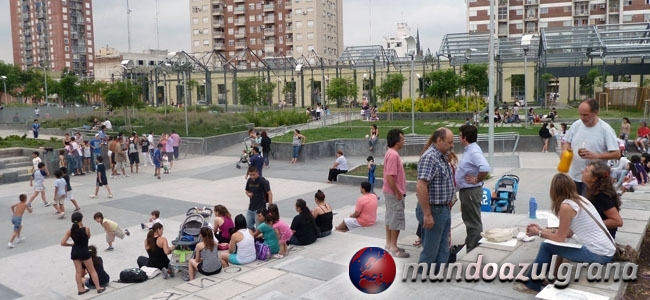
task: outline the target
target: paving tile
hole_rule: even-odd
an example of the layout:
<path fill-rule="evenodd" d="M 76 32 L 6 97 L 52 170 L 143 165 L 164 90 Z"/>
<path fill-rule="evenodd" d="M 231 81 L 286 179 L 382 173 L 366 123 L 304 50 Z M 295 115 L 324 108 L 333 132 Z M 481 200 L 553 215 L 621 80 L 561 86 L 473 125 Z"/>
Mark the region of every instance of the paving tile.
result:
<path fill-rule="evenodd" d="M 220 299 L 228 299 L 236 296 L 250 290 L 253 286 L 236 281 L 230 281 L 226 282 L 222 282 L 197 292 L 193 294 L 207 299 L 215 299 L 216 296 Z"/>
<path fill-rule="evenodd" d="M 180 299 L 189 295 L 189 293 L 187 292 L 175 289 L 168 289 L 142 299 L 145 300 L 160 300 L 158 299 L 173 300 Z"/>
<path fill-rule="evenodd" d="M 621 209 L 620 213 L 621 217 L 625 220 L 630 219 L 635 220 L 646 221 L 650 220 L 650 211 L 635 210 L 631 209 L 626 209 L 623 205 L 623 209 Z"/>
<path fill-rule="evenodd" d="M 321 285 L 326 284 L 326 282 L 296 274 L 286 273 L 282 272 L 284 274 L 276 278 L 235 297 L 235 299 L 299 299 L 300 296 Z"/>
<path fill-rule="evenodd" d="M 623 227 L 619 228 L 616 232 L 640 233 L 638 234 L 645 233 L 648 224 L 648 220 L 640 220 L 624 219 L 623 222 Z"/>
<path fill-rule="evenodd" d="M 218 283 L 222 281 L 222 279 L 216 278 L 213 276 L 204 276 L 200 274 L 197 274 L 198 277 L 191 281 L 186 282 L 182 284 L 176 286 L 175 289 L 176 289 L 190 293 L 196 292 L 211 286 Z"/>
<path fill-rule="evenodd" d="M 257 286 L 272 280 L 285 274 L 285 272 L 274 269 L 262 267 L 263 268 L 257 268 L 252 272 L 247 272 L 234 279 L 248 284 Z"/>
<path fill-rule="evenodd" d="M 347 266 L 341 265 L 319 260 L 298 256 L 275 266 L 275 268 L 288 272 L 299 274 L 308 277 L 321 280 L 328 280 L 344 272 L 347 272 Z"/>

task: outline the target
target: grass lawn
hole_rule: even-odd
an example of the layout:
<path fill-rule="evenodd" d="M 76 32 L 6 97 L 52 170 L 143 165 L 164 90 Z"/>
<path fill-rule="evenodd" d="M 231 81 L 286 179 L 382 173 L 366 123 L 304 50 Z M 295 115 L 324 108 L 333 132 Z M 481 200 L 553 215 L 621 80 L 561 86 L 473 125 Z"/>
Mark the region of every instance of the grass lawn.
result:
<path fill-rule="evenodd" d="M 25 135 L 22 136 L 12 135 L 4 138 L 0 138 L 0 148 L 20 147 L 25 148 L 31 148 L 35 149 L 41 147 L 51 147 L 55 149 L 60 148 L 64 148 L 61 140 L 53 138 L 49 140 L 44 140 L 29 138 Z"/>
<path fill-rule="evenodd" d="M 405 163 L 404 166 L 406 178 L 407 181 L 417 181 L 417 163 Z M 353 175 L 358 176 L 367 177 L 368 173 L 367 165 L 362 165 L 358 167 L 347 172 L 346 175 Z M 375 178 L 383 178 L 383 165 L 376 165 L 375 172 Z"/>

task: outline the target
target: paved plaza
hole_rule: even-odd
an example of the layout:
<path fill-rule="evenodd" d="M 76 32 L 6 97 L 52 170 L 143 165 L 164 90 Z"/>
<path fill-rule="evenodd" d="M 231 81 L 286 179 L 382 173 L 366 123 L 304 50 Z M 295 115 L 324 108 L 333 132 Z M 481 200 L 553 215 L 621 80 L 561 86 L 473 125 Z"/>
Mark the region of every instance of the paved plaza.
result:
<path fill-rule="evenodd" d="M 374 226 L 345 233 L 335 232 L 311 245 L 293 248 L 286 258 L 231 267 L 214 276 L 198 276 L 195 281 L 185 282 L 178 276 L 164 281 L 160 276 L 140 284 L 125 284 L 111 282 L 105 293 L 98 295 L 94 291 L 77 297 L 73 265 L 69 258 L 71 248 L 58 245 L 71 224 L 68 217 L 64 220 L 57 219 L 51 207 L 44 207 L 38 199 L 34 202 L 34 213 L 26 215 L 23 220 L 25 241 L 12 249 L 0 246 L 0 264 L 5 272 L 0 273 L 0 299 L 344 299 L 425 299 L 434 295 L 441 299 L 480 297 L 484 299 L 525 299 L 533 296 L 512 291 L 512 283 L 455 281 L 442 283 L 401 281 L 403 263 L 416 262 L 420 249 L 412 246 L 416 224 L 414 209 L 417 201 L 413 192 L 406 197 L 407 230 L 400 235 L 399 245 L 412 255 L 408 259 L 396 259 L 398 275 L 392 286 L 381 295 L 367 295 L 356 290 L 349 280 L 348 265 L 353 254 L 361 248 L 371 246 L 384 247 L 384 204 L 380 203 L 377 222 Z M 235 215 L 246 211 L 248 200 L 244 194 L 244 171 L 234 168 L 242 147 L 231 146 L 209 156 L 192 156 L 175 162 L 170 174 L 156 180 L 150 165 L 127 178 L 108 179 L 115 198 L 109 199 L 105 190 L 100 190 L 98 199 L 89 199 L 95 188 L 94 174 L 71 177 L 73 192 L 80 204 L 86 226 L 90 227 L 92 234 L 90 244 L 97 246 L 112 281 L 117 280 L 122 269 L 136 266 L 136 257 L 146 254 L 143 243 L 147 232 L 140 229 L 140 223 L 148 219 L 150 211 L 160 209 L 166 237 L 171 241 L 175 238 L 189 208 L 223 204 Z M 335 160 L 332 156 L 291 165 L 288 161 L 271 160 L 271 165 L 263 174 L 269 181 L 283 220 L 289 224 L 295 213 L 295 199 L 302 198 L 313 208 L 314 192 L 321 188 L 334 209 L 334 224 L 338 223 L 353 211 L 359 188 L 340 184 L 326 184 L 327 170 Z M 485 184 L 491 188 L 498 177 L 511 172 L 521 178 L 517 200 L 517 214 L 511 215 L 489 213 L 484 216 L 484 228 L 524 226 L 527 222 L 528 199 L 536 196 L 540 210 L 549 210 L 548 187 L 558 161 L 555 153 L 519 153 L 515 155 L 497 156 L 500 163 L 493 171 L 493 178 Z M 628 192 L 622 213 L 627 227 L 637 236 L 645 229 L 650 209 L 646 194 Z M 16 202 L 20 193 L 31 194 L 28 182 L 0 185 L 0 204 L 7 213 L 0 215 L 7 241 L 11 233 L 9 206 Z M 115 251 L 106 252 L 105 233 L 91 217 L 97 210 L 131 231 L 131 236 L 114 243 Z M 518 247 L 524 252 L 513 252 L 496 249 L 480 249 L 463 258 L 463 262 L 469 262 L 478 254 L 485 254 L 486 259 L 532 260 L 539 244 L 534 242 Z M 452 212 L 452 243 L 462 243 L 466 234 L 457 205 Z M 614 297 L 616 293 L 614 287 L 585 283 L 583 288 Z M 347 157 L 351 166 L 365 163 L 365 157 Z M 49 177 L 46 182 L 48 200 L 53 196 L 53 179 Z M 627 230 L 620 230 L 619 236 L 626 242 Z M 417 157 L 406 157 L 404 161 L 417 161 Z M 69 217 L 72 206 L 66 205 Z"/>

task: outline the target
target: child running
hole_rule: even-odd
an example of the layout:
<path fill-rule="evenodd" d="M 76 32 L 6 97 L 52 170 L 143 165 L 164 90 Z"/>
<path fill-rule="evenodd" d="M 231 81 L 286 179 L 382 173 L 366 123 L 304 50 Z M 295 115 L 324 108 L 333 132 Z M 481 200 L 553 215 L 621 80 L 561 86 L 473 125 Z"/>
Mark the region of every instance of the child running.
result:
<path fill-rule="evenodd" d="M 50 176 L 43 162 L 37 164 L 38 169 L 33 172 L 30 178 L 30 187 L 34 187 L 34 193 L 30 198 L 28 202 L 29 207 L 33 201 L 38 195 L 40 193 L 45 207 L 50 206 L 50 203 L 46 201 L 45 189 L 44 184 L 45 177 Z"/>
<path fill-rule="evenodd" d="M 69 200 L 75 207 L 74 212 L 81 210 L 74 196 L 71 191 L 72 191 L 71 185 L 70 182 L 70 177 L 68 173 L 68 171 L 66 167 L 59 168 L 63 174 L 63 179 L 65 180 L 66 184 L 66 200 Z"/>
<path fill-rule="evenodd" d="M 282 221 L 279 216 L 279 210 L 277 204 L 271 204 L 268 206 L 268 210 L 271 215 L 273 219 L 273 228 L 279 235 L 279 244 L 280 248 L 279 253 L 272 256 L 277 259 L 281 259 L 288 254 L 288 248 L 287 243 L 293 235 L 293 231 L 291 230 L 289 225 Z"/>
<path fill-rule="evenodd" d="M 59 219 L 65 219 L 65 210 L 63 202 L 66 198 L 66 182 L 63 178 L 63 174 L 61 170 L 55 170 L 55 177 L 57 178 L 54 183 L 55 190 L 53 199 L 53 206 L 56 210 L 55 215 L 59 215 Z"/>
<path fill-rule="evenodd" d="M 106 241 L 108 244 L 108 248 L 105 249 L 105 251 L 113 251 L 114 249 L 112 245 L 115 240 L 116 236 L 123 240 L 125 234 L 130 237 L 130 232 L 126 229 L 122 230 L 117 223 L 111 220 L 105 218 L 101 212 L 96 212 L 93 217 L 95 221 L 101 224 L 104 229 L 106 233 Z"/>
<path fill-rule="evenodd" d="M 109 188 L 106 173 L 106 168 L 104 164 L 102 163 L 103 161 L 103 157 L 99 155 L 96 159 L 97 165 L 96 167 L 97 173 L 96 187 L 95 194 L 90 195 L 91 198 L 97 198 L 98 193 L 101 186 L 105 186 L 108 192 L 109 193 L 108 198 L 112 198 L 113 196 L 111 193 L 110 186 Z"/>
<path fill-rule="evenodd" d="M 19 196 L 19 202 L 11 206 L 12 211 L 12 215 L 13 233 L 9 242 L 8 245 L 9 248 L 14 248 L 15 246 L 12 242 L 17 238 L 18 243 L 24 241 L 24 237 L 20 235 L 22 227 L 22 218 L 26 209 L 31 214 L 33 210 L 27 205 L 26 200 L 27 202 L 27 197 L 24 193 Z"/>

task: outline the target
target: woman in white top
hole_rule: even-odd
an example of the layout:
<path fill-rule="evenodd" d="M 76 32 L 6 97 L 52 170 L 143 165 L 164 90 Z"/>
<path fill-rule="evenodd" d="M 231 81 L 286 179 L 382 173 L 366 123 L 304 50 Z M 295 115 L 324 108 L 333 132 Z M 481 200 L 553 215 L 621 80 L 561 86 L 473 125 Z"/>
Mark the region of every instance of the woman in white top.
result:
<path fill-rule="evenodd" d="M 251 230 L 247 228 L 246 219 L 241 213 L 235 217 L 234 223 L 235 227 L 231 229 L 232 233 L 228 251 L 220 253 L 221 265 L 224 267 L 228 267 L 230 263 L 240 265 L 250 263 L 256 260 L 256 252 L 254 238 Z"/>
<path fill-rule="evenodd" d="M 550 263 L 553 255 L 557 255 L 575 262 L 605 264 L 611 261 L 615 252 L 615 247 L 608 232 L 604 231 L 604 222 L 598 216 L 597 211 L 590 201 L 579 195 L 572 179 L 563 173 L 557 173 L 552 180 L 550 190 L 551 203 L 553 212 L 559 219 L 559 229 L 543 229 L 537 224 L 528 225 L 526 235 L 531 236 L 537 236 L 557 242 L 565 242 L 566 238 L 573 237 L 583 246 L 581 248 L 565 247 L 543 242 L 534 261 L 541 269 L 542 263 Z M 530 279 L 525 284 L 521 283 L 515 284 L 514 289 L 521 292 L 533 293 L 535 294 L 541 290 L 543 281 Z M 526 277 L 531 278 L 531 268 Z"/>
<path fill-rule="evenodd" d="M 347 173 L 348 169 L 348 165 L 347 160 L 343 155 L 343 153 L 340 149 L 336 153 L 336 157 L 337 157 L 335 162 L 329 170 L 328 179 L 327 183 L 331 183 L 333 181 L 337 181 L 337 177 L 338 175 L 343 173 Z"/>

